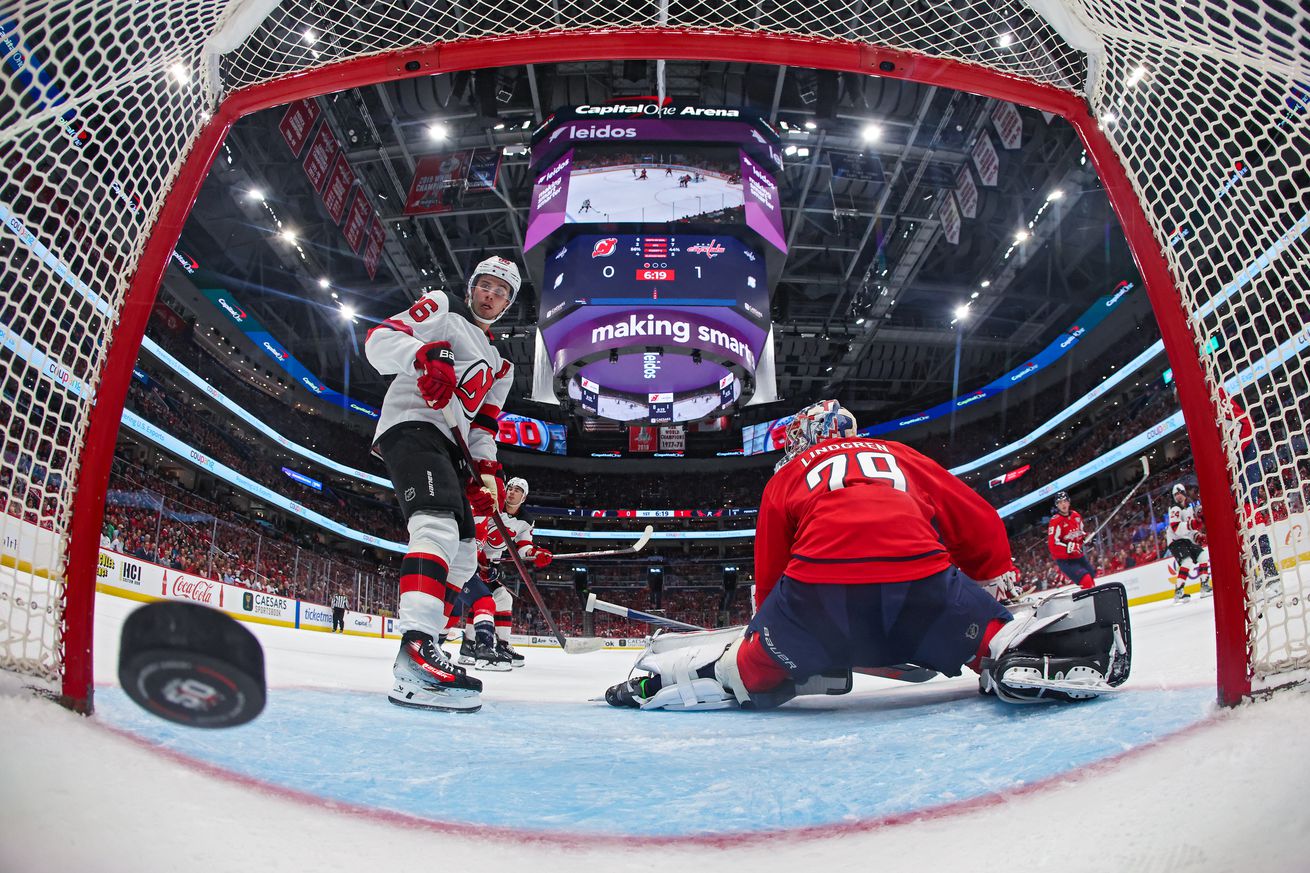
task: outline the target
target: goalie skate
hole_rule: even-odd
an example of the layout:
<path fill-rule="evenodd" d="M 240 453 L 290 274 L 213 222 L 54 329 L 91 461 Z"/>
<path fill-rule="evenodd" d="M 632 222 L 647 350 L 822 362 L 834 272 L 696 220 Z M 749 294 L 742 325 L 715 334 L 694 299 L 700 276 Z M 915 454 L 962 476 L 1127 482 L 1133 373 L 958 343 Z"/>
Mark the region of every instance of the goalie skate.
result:
<path fill-rule="evenodd" d="M 1094 662 L 1090 660 L 1013 655 L 1005 660 L 997 678 L 997 696 L 1010 702 L 1038 703 L 1051 698 L 1073 701 L 1094 698 L 1101 694 L 1121 690 L 1108 684 Z"/>

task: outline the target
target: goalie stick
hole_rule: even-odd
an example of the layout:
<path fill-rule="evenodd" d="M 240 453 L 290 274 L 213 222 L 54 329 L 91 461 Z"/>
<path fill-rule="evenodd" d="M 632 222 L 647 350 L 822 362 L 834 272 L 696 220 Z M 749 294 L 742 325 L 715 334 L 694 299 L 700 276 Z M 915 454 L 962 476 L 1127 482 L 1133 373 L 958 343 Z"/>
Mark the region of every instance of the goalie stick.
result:
<path fill-rule="evenodd" d="M 604 647 L 604 640 L 597 638 L 566 638 L 559 629 L 555 622 L 522 558 L 514 548 L 507 548 L 507 552 L 511 557 L 517 571 L 552 634 L 566 653 L 575 654 L 597 651 Z M 442 411 L 452 435 L 472 475 L 477 476 L 477 467 L 465 438 L 459 429 L 454 411 L 448 405 Z M 514 540 L 500 516 L 500 511 L 490 513 L 498 531 L 506 543 L 512 544 Z"/>
<path fill-rule="evenodd" d="M 553 554 L 552 560 L 614 556 L 633 554 L 643 549 L 651 539 L 653 532 L 653 527 L 648 524 L 645 528 L 640 538 L 632 545 L 621 549 L 611 550 L 590 551 L 562 554 Z"/>
<path fill-rule="evenodd" d="M 709 629 L 600 600 L 594 593 L 589 593 L 585 608 L 589 612 L 599 611 L 677 631 L 692 632 L 705 632 Z M 917 683 L 925 681 L 937 675 L 936 671 L 910 664 L 900 664 L 886 667 L 856 667 L 853 671 L 866 675 L 906 682 Z"/>

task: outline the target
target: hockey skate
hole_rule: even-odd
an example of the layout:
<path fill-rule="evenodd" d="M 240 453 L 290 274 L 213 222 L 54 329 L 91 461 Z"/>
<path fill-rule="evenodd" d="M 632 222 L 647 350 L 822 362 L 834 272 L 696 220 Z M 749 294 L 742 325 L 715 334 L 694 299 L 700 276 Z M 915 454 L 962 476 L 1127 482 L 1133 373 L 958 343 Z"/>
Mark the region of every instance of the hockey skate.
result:
<path fill-rule="evenodd" d="M 1033 615 L 1013 620 L 1000 630 L 990 643 L 990 655 L 980 665 L 980 691 L 1010 703 L 1033 703 L 1056 700 L 1073 701 L 1088 699 L 1116 690 L 1128 677 L 1131 664 L 1131 640 L 1126 591 L 1121 584 L 1111 583 L 1046 600 Z"/>
<path fill-rule="evenodd" d="M 508 641 L 502 640 L 498 640 L 496 646 L 496 650 L 503 658 L 507 657 L 514 668 L 520 668 L 524 666 L 525 659 Z"/>
<path fill-rule="evenodd" d="M 512 659 L 507 655 L 503 655 L 494 645 L 479 641 L 473 644 L 474 669 L 481 671 L 506 672 L 512 670 Z"/>
<path fill-rule="evenodd" d="M 475 645 L 474 641 L 465 635 L 461 641 L 457 662 L 460 666 L 473 666 L 475 662 L 475 655 L 474 651 Z"/>
<path fill-rule="evenodd" d="M 477 712 L 481 706 L 480 693 L 483 687 L 480 680 L 467 676 L 463 669 L 452 664 L 430 635 L 411 629 L 405 633 L 393 667 L 394 683 L 388 698 L 393 704 L 422 709 L 456 712 Z"/>
<path fill-rule="evenodd" d="M 1180 602 L 1190 600 L 1190 595 L 1185 590 L 1185 582 L 1181 582 L 1176 586 L 1173 598 L 1174 602 Z"/>

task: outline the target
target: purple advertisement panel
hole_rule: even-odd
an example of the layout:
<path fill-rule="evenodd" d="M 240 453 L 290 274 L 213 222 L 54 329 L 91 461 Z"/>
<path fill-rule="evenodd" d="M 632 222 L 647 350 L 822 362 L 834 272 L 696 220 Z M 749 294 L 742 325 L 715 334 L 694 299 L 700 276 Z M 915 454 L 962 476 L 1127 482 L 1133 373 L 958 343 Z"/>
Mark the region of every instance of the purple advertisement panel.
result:
<path fill-rule="evenodd" d="M 740 314 L 727 309 L 694 309 L 587 306 L 573 312 L 541 331 L 555 373 L 580 359 L 600 352 L 637 346 L 663 346 L 685 350 L 687 354 L 694 350 L 739 364 L 748 372 L 754 372 L 767 332 Z M 724 375 L 721 370 L 711 378 L 705 378 L 701 384 L 712 384 Z M 608 381 L 592 378 L 604 386 Z"/>
<path fill-rule="evenodd" d="M 743 151 L 740 156 L 746 220 L 748 226 L 784 254 L 787 250 L 783 227 L 781 203 L 778 188 L 772 175 Z"/>
<path fill-rule="evenodd" d="M 539 175 L 534 184 L 530 202 L 530 213 L 524 241 L 525 251 L 533 248 L 565 223 L 570 170 L 573 159 L 573 151 L 569 150 Z"/>
<path fill-rule="evenodd" d="M 781 149 L 752 124 L 741 122 L 701 120 L 633 118 L 618 118 L 577 119 L 560 122 L 532 146 L 532 164 L 538 167 L 553 159 L 561 150 L 583 145 L 598 145 L 671 141 L 711 143 L 716 142 L 744 145 L 752 151 L 768 157 L 769 163 L 779 170 L 783 165 Z"/>

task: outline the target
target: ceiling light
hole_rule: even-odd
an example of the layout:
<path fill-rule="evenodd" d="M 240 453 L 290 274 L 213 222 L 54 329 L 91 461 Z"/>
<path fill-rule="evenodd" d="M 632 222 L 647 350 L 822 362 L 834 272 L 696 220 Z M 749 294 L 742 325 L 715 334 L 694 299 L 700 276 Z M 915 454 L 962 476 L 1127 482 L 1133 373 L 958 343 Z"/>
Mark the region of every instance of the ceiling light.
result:
<path fill-rule="evenodd" d="M 258 188 L 252 188 L 247 193 L 247 197 L 252 200 L 258 200 L 262 201 L 266 198 L 264 192 Z"/>
<path fill-rule="evenodd" d="M 331 296 L 333 300 L 339 299 L 337 292 L 332 292 Z"/>
<path fill-rule="evenodd" d="M 1145 77 L 1147 74 L 1147 70 L 1143 66 L 1138 66 L 1129 76 L 1126 81 L 1126 85 L 1129 87 L 1133 87 L 1140 83 Z"/>
<path fill-rule="evenodd" d="M 970 299 L 977 299 L 979 296 L 979 292 L 975 291 L 976 292 L 972 292 Z"/>
<path fill-rule="evenodd" d="M 285 228 L 279 233 L 279 237 L 288 243 L 295 244 L 297 239 L 295 232 L 289 228 Z"/>
<path fill-rule="evenodd" d="M 190 72 L 183 64 L 177 63 L 170 66 L 170 73 L 177 82 L 184 85 L 190 81 Z"/>
<path fill-rule="evenodd" d="M 1011 45 L 1014 41 L 1013 34 L 1007 32 L 1000 35 L 997 40 L 997 46 L 1001 48 L 1005 48 Z"/>
<path fill-rule="evenodd" d="M 1014 238 L 1016 243 L 1020 243 L 1024 242 L 1030 238 L 1031 234 L 1026 230 L 1021 230 L 1016 233 Z"/>
<path fill-rule="evenodd" d="M 342 319 L 351 320 L 356 317 L 356 312 L 352 307 L 343 305 L 341 310 Z"/>
<path fill-rule="evenodd" d="M 502 122 L 494 125 L 493 130 L 504 130 L 506 125 Z"/>
<path fill-rule="evenodd" d="M 1113 112 L 1105 112 L 1100 118 L 1100 120 L 1103 125 L 1110 126 L 1117 122 L 1117 115 Z"/>
<path fill-rule="evenodd" d="M 817 128 L 817 124 L 813 121 L 807 121 L 804 123 L 804 127 L 809 130 L 813 130 Z"/>
<path fill-rule="evenodd" d="M 447 130 L 444 124 L 434 122 L 427 125 L 427 133 L 430 140 L 437 141 L 444 140 L 447 136 Z"/>
<path fill-rule="evenodd" d="M 810 154 L 810 149 L 805 147 L 797 149 L 797 157 L 808 157 Z"/>
<path fill-rule="evenodd" d="M 990 280 L 985 280 L 980 283 L 980 288 L 988 288 L 991 284 Z"/>
<path fill-rule="evenodd" d="M 318 284 L 321 289 L 325 289 L 329 288 L 330 284 L 330 280 L 326 277 L 322 277 L 318 280 Z"/>
<path fill-rule="evenodd" d="M 302 34 L 303 41 L 308 45 L 312 45 L 316 43 L 318 39 L 318 34 L 311 28 L 306 27 Z"/>
<path fill-rule="evenodd" d="M 1046 202 L 1051 202 L 1063 199 L 1064 195 L 1063 190 L 1058 188 L 1051 191 L 1046 197 Z"/>
<path fill-rule="evenodd" d="M 864 142 L 874 142 L 880 139 L 882 135 L 882 130 L 879 125 L 872 123 L 866 123 L 861 132 Z"/>
<path fill-rule="evenodd" d="M 784 150 L 784 154 L 789 155 L 787 156 L 795 155 L 798 149 L 794 146 L 788 145 Z"/>
<path fill-rule="evenodd" d="M 966 319 L 970 311 L 968 304 L 962 304 L 955 307 L 954 314 L 957 320 L 961 320 Z"/>

